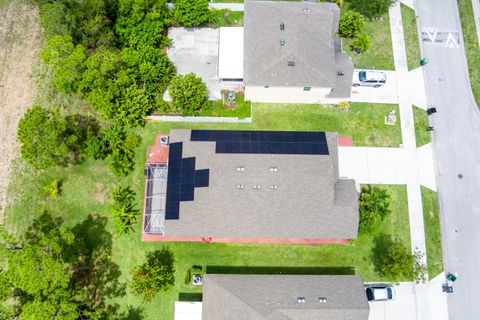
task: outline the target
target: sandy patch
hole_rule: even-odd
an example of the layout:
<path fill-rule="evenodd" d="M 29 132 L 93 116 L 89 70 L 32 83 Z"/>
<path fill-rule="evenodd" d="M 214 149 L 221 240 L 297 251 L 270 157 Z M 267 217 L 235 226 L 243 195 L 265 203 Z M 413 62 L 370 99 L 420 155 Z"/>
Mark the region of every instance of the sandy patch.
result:
<path fill-rule="evenodd" d="M 20 155 L 18 142 L 16 136 L 18 123 L 25 112 L 32 104 L 35 90 L 35 85 L 31 75 L 32 70 L 38 59 L 41 30 L 39 24 L 37 7 L 18 1 L 11 1 L 0 9 L 0 125 L 0 221 L 3 221 L 3 215 L 7 202 L 7 191 L 12 170 L 12 161 Z"/>

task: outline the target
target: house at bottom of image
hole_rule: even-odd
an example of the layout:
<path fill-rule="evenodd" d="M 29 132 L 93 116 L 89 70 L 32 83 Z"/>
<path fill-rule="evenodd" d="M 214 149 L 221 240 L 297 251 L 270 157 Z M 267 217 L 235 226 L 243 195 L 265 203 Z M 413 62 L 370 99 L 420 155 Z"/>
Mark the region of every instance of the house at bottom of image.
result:
<path fill-rule="evenodd" d="M 202 302 L 176 301 L 175 306 L 175 320 L 223 320 L 227 319 L 244 320 L 308 320 L 317 319 L 340 320 L 369 320 L 369 306 L 362 280 L 359 276 L 351 275 L 233 275 L 207 274 L 204 276 Z"/>
<path fill-rule="evenodd" d="M 145 198 L 142 239 L 146 241 L 186 241 L 209 242 L 259 243 L 346 243 L 358 235 L 358 193 L 353 180 L 338 178 L 338 138 L 336 133 L 314 132 L 201 130 L 172 129 L 169 135 L 158 135 L 154 146 L 148 148 L 145 175 Z"/>

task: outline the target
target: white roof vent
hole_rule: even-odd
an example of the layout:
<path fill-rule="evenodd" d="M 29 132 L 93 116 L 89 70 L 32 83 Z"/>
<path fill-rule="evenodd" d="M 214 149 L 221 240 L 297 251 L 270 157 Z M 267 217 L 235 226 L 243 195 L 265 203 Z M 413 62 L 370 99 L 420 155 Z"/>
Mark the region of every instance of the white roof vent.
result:
<path fill-rule="evenodd" d="M 273 172 L 277 172 L 278 171 L 278 167 L 272 166 L 274 167 L 270 167 L 270 171 Z"/>
<path fill-rule="evenodd" d="M 326 302 L 327 304 L 327 298 L 325 297 L 319 297 L 318 299 L 319 303 L 325 304 Z"/>
<path fill-rule="evenodd" d="M 245 186 L 243 184 L 239 184 L 235 186 L 237 187 L 235 188 L 243 190 Z"/>
<path fill-rule="evenodd" d="M 307 13 L 313 11 L 309 8 L 304 8 L 303 11 Z"/>
<path fill-rule="evenodd" d="M 305 304 L 306 302 L 306 301 L 305 297 L 298 297 L 297 300 L 297 304 Z"/>
<path fill-rule="evenodd" d="M 253 187 L 253 189 L 257 189 L 255 190 L 261 189 L 261 186 L 257 184 L 256 183 Z"/>
<path fill-rule="evenodd" d="M 238 166 L 237 169 L 237 171 L 245 171 L 245 167 L 243 166 Z"/>
<path fill-rule="evenodd" d="M 277 186 L 275 185 L 271 185 L 270 188 L 272 190 L 277 190 Z"/>

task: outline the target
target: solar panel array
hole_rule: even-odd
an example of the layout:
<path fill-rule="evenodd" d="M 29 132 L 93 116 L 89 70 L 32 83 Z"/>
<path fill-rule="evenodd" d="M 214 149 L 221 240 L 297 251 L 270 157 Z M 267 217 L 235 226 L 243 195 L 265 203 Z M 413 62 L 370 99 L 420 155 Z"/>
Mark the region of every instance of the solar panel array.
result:
<path fill-rule="evenodd" d="M 179 142 L 180 143 L 170 143 L 169 148 L 168 175 L 167 184 L 167 193 L 166 200 L 165 219 L 170 220 L 175 219 L 179 219 L 179 211 L 180 201 L 194 201 L 194 187 L 206 187 L 209 183 L 209 169 L 195 170 L 195 157 L 183 158 L 182 159 L 183 143 Z"/>
<path fill-rule="evenodd" d="M 286 131 L 241 131 L 219 130 L 191 130 L 191 141 L 216 141 L 216 153 L 240 153 L 263 154 L 304 154 L 329 155 L 325 132 L 308 132 Z"/>

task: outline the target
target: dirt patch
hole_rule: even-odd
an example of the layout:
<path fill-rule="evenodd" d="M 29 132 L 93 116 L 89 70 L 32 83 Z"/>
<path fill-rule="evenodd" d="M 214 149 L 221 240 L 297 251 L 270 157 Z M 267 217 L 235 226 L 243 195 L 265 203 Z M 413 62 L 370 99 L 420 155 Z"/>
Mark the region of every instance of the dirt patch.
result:
<path fill-rule="evenodd" d="M 106 189 L 107 189 L 105 185 L 101 183 L 96 183 L 95 188 L 95 196 L 94 194 L 95 200 L 99 203 L 104 203 L 106 199 Z"/>
<path fill-rule="evenodd" d="M 7 191 L 12 170 L 12 161 L 19 156 L 19 146 L 16 136 L 18 123 L 25 112 L 32 104 L 35 91 L 35 85 L 31 75 L 32 70 L 38 59 L 41 31 L 38 19 L 38 11 L 35 6 L 19 1 L 10 1 L 0 8 L 0 118 L 0 221 L 3 221 L 3 215 L 7 202 Z"/>

